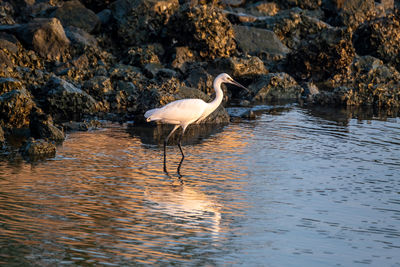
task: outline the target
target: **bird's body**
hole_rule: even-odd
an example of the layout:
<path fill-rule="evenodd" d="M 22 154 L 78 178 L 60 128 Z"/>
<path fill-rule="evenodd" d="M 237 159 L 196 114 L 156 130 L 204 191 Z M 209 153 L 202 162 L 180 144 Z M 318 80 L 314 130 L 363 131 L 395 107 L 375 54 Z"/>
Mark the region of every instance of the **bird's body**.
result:
<path fill-rule="evenodd" d="M 178 145 L 182 154 L 182 160 L 184 156 L 180 143 L 187 126 L 193 123 L 199 123 L 211 114 L 215 110 L 216 110 L 221 103 L 223 98 L 223 92 L 221 88 L 221 83 L 230 83 L 243 88 L 247 90 L 247 89 L 235 81 L 226 73 L 222 73 L 215 78 L 213 85 L 216 95 L 214 100 L 209 103 L 207 103 L 200 99 L 183 99 L 174 101 L 162 107 L 149 110 L 144 114 L 145 117 L 148 122 L 153 121 L 159 121 L 163 123 L 172 124 L 176 126 L 174 128 L 166 138 L 164 142 L 164 169 L 165 171 L 166 151 L 166 145 L 169 138 L 176 130 L 179 126 L 182 127 L 182 133 Z"/>

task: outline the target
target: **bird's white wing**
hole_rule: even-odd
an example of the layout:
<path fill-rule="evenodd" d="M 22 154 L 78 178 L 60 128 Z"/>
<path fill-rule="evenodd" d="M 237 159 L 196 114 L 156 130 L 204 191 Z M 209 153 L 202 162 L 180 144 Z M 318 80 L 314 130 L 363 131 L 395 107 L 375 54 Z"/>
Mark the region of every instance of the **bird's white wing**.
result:
<path fill-rule="evenodd" d="M 199 99 L 183 99 L 172 102 L 161 108 L 149 110 L 144 114 L 148 121 L 161 121 L 166 123 L 177 124 L 188 124 L 193 122 L 200 118 L 206 109 L 207 105 L 203 100 Z"/>

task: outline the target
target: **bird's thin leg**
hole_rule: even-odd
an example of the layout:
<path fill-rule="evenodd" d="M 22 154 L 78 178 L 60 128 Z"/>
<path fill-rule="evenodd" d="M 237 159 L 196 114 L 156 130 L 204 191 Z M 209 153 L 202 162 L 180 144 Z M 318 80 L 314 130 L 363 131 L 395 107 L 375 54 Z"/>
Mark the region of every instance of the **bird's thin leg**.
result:
<path fill-rule="evenodd" d="M 177 130 L 180 125 L 175 125 L 173 129 L 165 139 L 164 142 L 164 172 L 169 173 L 167 172 L 166 163 L 166 148 L 168 140 L 172 134 Z"/>
<path fill-rule="evenodd" d="M 185 129 L 186 127 L 182 129 L 182 132 L 179 138 L 178 142 L 178 146 L 182 155 L 182 161 L 185 157 L 185 156 L 182 149 L 181 144 L 182 138 L 185 131 Z"/>

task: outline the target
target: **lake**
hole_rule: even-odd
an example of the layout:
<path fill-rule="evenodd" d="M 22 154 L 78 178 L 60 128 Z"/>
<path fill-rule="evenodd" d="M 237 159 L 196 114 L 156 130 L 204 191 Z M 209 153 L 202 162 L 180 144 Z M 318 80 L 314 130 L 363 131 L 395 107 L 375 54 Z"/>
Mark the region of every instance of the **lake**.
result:
<path fill-rule="evenodd" d="M 253 120 L 237 120 L 227 125 L 204 125 L 189 128 L 182 144 L 186 157 L 180 166 L 181 155 L 173 140 L 167 148 L 167 174 L 163 170 L 162 138 L 170 128 L 145 125 L 109 124 L 102 129 L 68 134 L 66 141 L 58 147 L 56 158 L 33 162 L 17 158 L 0 161 L 0 265 L 63 266 L 75 265 L 130 266 L 153 264 L 164 265 L 235 266 L 400 266 L 400 121 L 398 117 L 360 113 L 337 109 L 310 109 L 290 106 L 257 106 L 253 108 L 258 117 Z M 241 110 L 230 108 L 231 114 Z"/>

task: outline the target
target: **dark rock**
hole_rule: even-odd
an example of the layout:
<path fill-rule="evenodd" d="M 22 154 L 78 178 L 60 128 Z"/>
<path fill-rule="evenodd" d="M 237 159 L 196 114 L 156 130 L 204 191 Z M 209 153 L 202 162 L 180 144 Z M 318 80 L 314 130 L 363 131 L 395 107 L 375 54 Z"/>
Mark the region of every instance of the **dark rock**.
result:
<path fill-rule="evenodd" d="M 97 129 L 101 127 L 102 127 L 102 123 L 96 120 L 92 120 L 88 121 L 78 122 L 75 121 L 65 122 L 62 124 L 64 128 L 68 131 L 87 131 L 91 129 Z"/>
<path fill-rule="evenodd" d="M 328 28 L 315 35 L 311 35 L 305 40 L 301 44 L 299 48 L 288 55 L 286 68 L 291 75 L 298 79 L 311 79 L 314 81 L 320 81 L 328 78 L 336 74 L 346 72 L 354 57 L 354 49 L 351 42 L 350 34 L 345 30 L 341 28 Z"/>
<path fill-rule="evenodd" d="M 2 148 L 5 143 L 5 140 L 4 131 L 1 125 L 0 126 L 0 149 Z"/>
<path fill-rule="evenodd" d="M 316 14 L 309 14 L 303 10 L 296 8 L 285 10 L 281 11 L 274 16 L 270 17 L 270 16 L 261 18 L 257 20 L 250 24 L 255 27 L 266 29 L 273 31 L 278 37 L 284 45 L 291 49 L 296 49 L 302 40 L 307 38 L 309 35 L 319 33 L 323 29 L 331 27 L 326 23 L 322 21 L 323 16 Z"/>
<path fill-rule="evenodd" d="M 102 10 L 103 10 L 108 7 L 111 3 L 115 1 L 116 0 L 105 0 L 101 1 L 95 0 L 81 0 L 81 1 L 87 8 L 92 10 L 95 12 L 99 12 Z"/>
<path fill-rule="evenodd" d="M 31 136 L 37 139 L 46 139 L 56 141 L 63 141 L 65 138 L 64 132 L 58 128 L 54 125 L 53 120 L 51 116 L 42 112 L 42 110 L 38 109 L 34 109 L 30 115 L 30 121 L 29 125 Z"/>
<path fill-rule="evenodd" d="M 169 29 L 169 37 L 173 39 L 171 42 L 177 41 L 177 46 L 187 46 L 191 49 L 198 52 L 200 57 L 204 58 L 213 59 L 219 57 L 227 57 L 236 52 L 236 46 L 234 40 L 234 32 L 231 24 L 224 14 L 218 9 L 211 5 L 199 5 L 193 6 L 186 4 L 181 6 L 171 19 L 168 27 Z"/>
<path fill-rule="evenodd" d="M 29 115 L 32 109 L 35 105 L 29 92 L 24 89 L 19 90 L 15 90 L 5 93 L 0 96 L 0 118 L 3 122 L 5 127 L 10 128 L 18 128 L 27 127 L 29 123 Z"/>
<path fill-rule="evenodd" d="M 37 160 L 46 158 L 53 157 L 56 155 L 56 147 L 54 143 L 41 139 L 36 140 L 32 138 L 26 142 L 26 143 L 20 150 L 23 156 L 28 158 L 31 160 Z"/>
<path fill-rule="evenodd" d="M 196 61 L 196 57 L 195 53 L 186 46 L 179 46 L 174 48 L 175 51 L 172 56 L 172 61 L 171 66 L 174 68 L 181 70 L 182 72 L 186 72 L 188 63 L 192 63 L 192 62 Z"/>
<path fill-rule="evenodd" d="M 117 25 L 117 33 L 119 38 L 124 44 L 128 46 L 145 44 L 154 42 L 155 41 L 159 41 L 163 29 L 168 22 L 172 14 L 175 12 L 179 5 L 178 0 L 165 0 L 161 1 L 153 0 L 118 0 L 111 4 L 111 9 L 113 17 L 116 21 Z"/>
<path fill-rule="evenodd" d="M 0 78 L 0 96 L 5 93 L 15 90 L 22 90 L 23 87 L 21 82 L 20 81 L 13 78 Z"/>
<path fill-rule="evenodd" d="M 279 0 L 280 1 L 276 1 L 282 9 L 285 9 L 293 7 L 298 7 L 302 9 L 317 9 L 321 7 L 323 0 Z"/>
<path fill-rule="evenodd" d="M 262 60 L 255 56 L 249 56 L 245 58 L 232 57 L 228 58 L 223 58 L 214 60 L 213 64 L 212 64 L 215 70 L 212 74 L 217 75 L 223 72 L 229 73 L 233 77 L 240 77 L 253 78 L 260 75 L 267 74 L 268 72 Z"/>
<path fill-rule="evenodd" d="M 313 102 L 322 105 L 336 105 L 359 106 L 392 107 L 400 107 L 400 73 L 393 67 L 386 65 L 380 60 L 370 56 L 363 56 L 354 60 L 350 67 L 350 73 L 347 75 L 341 75 L 331 82 L 332 89 L 328 91 L 323 91 L 313 96 Z"/>
<path fill-rule="evenodd" d="M 356 52 L 360 55 L 370 55 L 378 58 L 387 63 L 393 64 L 400 71 L 400 20 L 394 16 L 391 16 L 367 22 L 360 26 L 355 32 L 353 36 L 353 41 Z"/>
<path fill-rule="evenodd" d="M 210 74 L 203 68 L 202 67 L 198 67 L 193 69 L 192 69 L 188 72 L 189 74 L 186 80 L 185 79 L 185 84 L 189 87 L 197 89 L 208 95 L 211 95 L 214 91 L 212 88 L 214 77 Z"/>
<path fill-rule="evenodd" d="M 63 57 L 65 57 L 65 52 L 69 46 L 70 42 L 65 34 L 64 29 L 59 20 L 55 18 L 49 19 L 40 18 L 36 18 L 29 23 L 20 27 L 17 31 L 18 38 L 23 41 L 29 46 L 33 48 L 38 54 L 45 58 L 52 60 L 59 60 Z"/>
<path fill-rule="evenodd" d="M 232 28 L 234 28 L 235 35 L 235 39 L 238 44 L 238 48 L 244 52 L 253 55 L 258 55 L 262 53 L 275 54 L 281 54 L 285 55 L 290 51 L 279 39 L 274 32 L 267 30 L 253 27 L 249 27 L 245 26 L 236 25 Z"/>
<path fill-rule="evenodd" d="M 89 80 L 85 81 L 83 85 L 83 89 L 89 94 L 95 98 L 100 100 L 101 99 L 107 94 L 113 91 L 113 89 L 112 84 L 110 78 L 109 78 L 105 76 L 95 76 Z"/>
<path fill-rule="evenodd" d="M 58 18 L 61 22 L 64 27 L 72 26 L 83 29 L 89 33 L 91 33 L 98 29 L 100 25 L 100 21 L 96 14 L 92 10 L 88 9 L 82 4 L 77 0 L 72 0 L 63 3 L 60 7 L 56 9 L 52 16 Z"/>
<path fill-rule="evenodd" d="M 334 26 L 346 26 L 351 29 L 355 29 L 359 25 L 365 21 L 375 16 L 376 13 L 375 2 L 374 0 L 324 0 L 322 6 L 328 19 L 327 18 L 328 23 Z"/>
<path fill-rule="evenodd" d="M 164 51 L 161 45 L 159 44 L 152 44 L 150 45 L 145 45 L 137 47 L 133 47 L 129 48 L 128 53 L 126 60 L 128 64 L 138 66 L 144 67 L 147 64 L 161 64 L 159 57 L 163 55 Z"/>
<path fill-rule="evenodd" d="M 98 17 L 102 25 L 106 25 L 111 21 L 112 15 L 112 11 L 109 9 L 105 9 L 101 11 L 102 12 L 97 13 L 97 17 Z"/>
<path fill-rule="evenodd" d="M 83 29 L 72 26 L 68 26 L 65 30 L 66 35 L 69 39 L 73 43 L 84 46 L 97 47 L 98 45 L 96 38 L 84 30 Z"/>
<path fill-rule="evenodd" d="M 50 114 L 52 114 L 55 119 L 63 121 L 68 120 L 80 120 L 84 115 L 93 114 L 97 109 L 97 104 L 95 100 L 89 95 L 85 92 L 66 81 L 55 76 L 53 76 L 49 81 L 46 87 L 49 91 L 47 92 L 46 103 L 46 108 Z"/>
<path fill-rule="evenodd" d="M 221 0 L 222 4 L 224 4 L 230 6 L 235 7 L 245 4 L 246 0 Z"/>
<path fill-rule="evenodd" d="M 292 100 L 298 100 L 302 92 L 302 89 L 294 79 L 286 73 L 268 73 L 270 74 L 260 76 L 256 81 L 248 86 L 249 91 L 250 89 L 254 94 L 253 101 L 269 101 Z"/>
<path fill-rule="evenodd" d="M 14 13 L 14 9 L 12 5 L 8 2 L 2 1 L 0 3 L 0 24 L 8 24 L 10 25 L 15 23 L 14 19 L 13 18 Z"/>
<path fill-rule="evenodd" d="M 0 32 L 0 45 L 1 49 L 6 49 L 10 52 L 14 54 L 16 54 L 18 51 L 19 43 L 16 37 L 13 35 L 2 32 Z"/>

